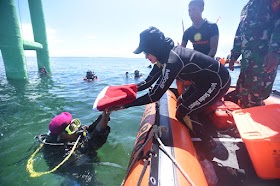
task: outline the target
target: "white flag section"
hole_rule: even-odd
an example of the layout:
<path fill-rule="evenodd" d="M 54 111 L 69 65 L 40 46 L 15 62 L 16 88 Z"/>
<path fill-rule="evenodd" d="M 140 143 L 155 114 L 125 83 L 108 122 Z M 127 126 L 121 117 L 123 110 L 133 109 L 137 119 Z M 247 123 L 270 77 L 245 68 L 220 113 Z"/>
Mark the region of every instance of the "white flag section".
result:
<path fill-rule="evenodd" d="M 115 107 L 122 106 L 129 103 L 134 102 L 132 101 L 136 100 L 137 89 L 137 85 L 135 84 L 126 84 L 128 85 L 112 86 L 107 86 L 100 92 L 95 101 L 93 105 L 93 110 L 96 111 L 103 111 L 111 107 Z"/>
<path fill-rule="evenodd" d="M 109 87 L 110 86 L 106 86 L 99 94 L 96 99 L 93 105 L 93 110 L 96 111 L 100 111 L 96 108 L 98 108 L 98 103 L 101 104 L 98 102 L 101 102 L 99 101 L 105 97 L 105 93 L 106 93 Z"/>

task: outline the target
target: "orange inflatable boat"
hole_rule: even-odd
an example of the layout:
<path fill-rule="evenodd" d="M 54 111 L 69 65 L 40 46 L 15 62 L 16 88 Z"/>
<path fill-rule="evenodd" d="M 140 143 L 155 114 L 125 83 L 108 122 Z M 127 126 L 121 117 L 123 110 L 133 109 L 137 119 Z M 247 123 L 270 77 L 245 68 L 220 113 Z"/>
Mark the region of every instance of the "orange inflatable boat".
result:
<path fill-rule="evenodd" d="M 186 186 L 191 185 L 197 185 L 202 186 L 207 184 L 203 171 L 197 158 L 197 155 L 190 136 L 186 127 L 175 118 L 176 98 L 174 94 L 170 91 L 168 91 L 159 102 L 147 105 L 144 113 L 136 139 L 129 165 L 126 179 L 124 181 L 123 185 L 127 186 L 136 185 L 182 185 Z"/>
<path fill-rule="evenodd" d="M 145 186 L 150 185 L 183 186 L 194 185 L 201 186 L 208 185 L 204 171 L 198 159 L 198 154 L 204 154 L 206 158 L 213 164 L 214 171 L 218 179 L 217 185 L 252 185 L 256 184 L 261 185 L 277 185 L 280 181 L 280 117 L 280 104 L 276 104 L 280 99 L 279 95 L 273 96 L 265 103 L 269 105 L 249 109 L 242 109 L 237 105 L 232 102 L 221 101 L 207 110 L 201 117 L 206 123 L 205 128 L 219 145 L 219 150 L 225 150 L 226 157 L 222 158 L 213 157 L 203 148 L 200 138 L 195 136 L 191 136 L 186 126 L 185 126 L 175 118 L 176 106 L 176 97 L 172 90 L 168 90 L 158 102 L 147 105 L 143 115 L 127 170 L 127 174 L 122 184 L 125 186 L 140 185 Z M 261 124 L 265 128 L 270 128 L 269 132 L 260 134 L 259 129 Z M 249 122 L 244 120 L 244 115 L 250 115 L 254 118 L 258 119 L 254 122 L 247 116 Z M 260 119 L 263 117 L 276 117 L 276 119 Z M 258 131 L 260 136 L 256 137 L 257 133 L 248 135 L 252 132 Z M 262 156 L 262 149 L 266 151 Z M 259 152 L 254 152 L 255 148 Z M 268 133 L 272 136 L 266 135 Z"/>

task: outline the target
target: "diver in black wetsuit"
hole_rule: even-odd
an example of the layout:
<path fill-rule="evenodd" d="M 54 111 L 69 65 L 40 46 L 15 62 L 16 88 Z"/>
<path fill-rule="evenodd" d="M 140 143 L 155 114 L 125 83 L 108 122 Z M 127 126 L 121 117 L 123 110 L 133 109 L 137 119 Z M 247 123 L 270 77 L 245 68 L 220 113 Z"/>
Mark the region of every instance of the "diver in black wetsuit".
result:
<path fill-rule="evenodd" d="M 68 112 L 63 112 L 52 119 L 49 125 L 49 133 L 36 136 L 36 138 L 43 144 L 35 152 L 42 147 L 42 154 L 47 164 L 51 170 L 44 172 L 37 172 L 33 170 L 33 166 L 27 166 L 31 175 L 36 177 L 53 172 L 64 177 L 69 177 L 61 185 L 100 185 L 100 182 L 95 177 L 95 172 L 93 164 L 99 162 L 99 158 L 97 155 L 97 150 L 105 143 L 110 132 L 110 128 L 108 125 L 110 119 L 109 112 L 104 111 L 90 126 L 83 126 L 78 119 L 72 119 L 72 115 Z M 31 165 L 34 163 L 31 160 Z"/>
<path fill-rule="evenodd" d="M 139 70 L 135 70 L 134 75 L 135 78 L 138 78 L 142 76 L 142 74 L 140 74 Z"/>
<path fill-rule="evenodd" d="M 97 77 L 94 72 L 93 72 L 89 70 L 88 72 L 87 70 L 86 77 L 85 75 L 84 80 L 88 81 L 92 81 L 96 79 L 97 79 Z"/>
<path fill-rule="evenodd" d="M 108 125 L 110 118 L 108 112 L 104 111 L 91 125 L 87 126 L 82 126 L 78 119 L 72 119 L 72 115 L 68 112 L 63 112 L 52 119 L 49 126 L 50 133 L 46 137 L 46 142 L 51 145 L 51 143 L 63 143 L 74 142 L 81 136 L 78 150 L 81 150 L 82 153 L 93 153 L 101 147 L 105 143 L 110 132 L 110 128 Z"/>
<path fill-rule="evenodd" d="M 140 43 L 138 48 L 133 52 L 137 54 L 144 52 L 147 59 L 149 59 L 154 65 L 148 77 L 137 85 L 138 91 L 145 90 L 155 83 L 154 87 L 146 94 L 138 98 L 133 102 L 123 106 L 125 108 L 143 105 L 158 101 L 170 86 L 174 80 L 186 81 L 190 81 L 191 85 L 178 97 L 176 115 L 177 119 L 186 124 L 184 120 L 185 116 L 190 116 L 193 127 L 193 132 L 199 136 L 208 146 L 212 150 L 216 148 L 216 143 L 207 133 L 198 118 L 198 114 L 223 97 L 229 88 L 231 80 L 230 76 L 226 68 L 214 59 L 197 51 L 178 46 L 174 47 L 172 39 L 165 37 L 161 31 L 154 27 L 150 27 L 142 32 L 140 35 Z"/>

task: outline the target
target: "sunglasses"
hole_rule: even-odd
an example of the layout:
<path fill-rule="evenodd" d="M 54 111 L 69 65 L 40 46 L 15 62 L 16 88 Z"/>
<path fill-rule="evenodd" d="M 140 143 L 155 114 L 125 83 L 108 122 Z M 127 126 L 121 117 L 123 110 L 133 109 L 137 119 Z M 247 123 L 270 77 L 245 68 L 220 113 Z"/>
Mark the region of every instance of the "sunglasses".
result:
<path fill-rule="evenodd" d="M 78 131 L 81 125 L 81 121 L 80 123 L 79 119 L 73 119 L 69 125 L 65 128 L 65 130 L 67 133 L 67 134 L 71 135 Z"/>

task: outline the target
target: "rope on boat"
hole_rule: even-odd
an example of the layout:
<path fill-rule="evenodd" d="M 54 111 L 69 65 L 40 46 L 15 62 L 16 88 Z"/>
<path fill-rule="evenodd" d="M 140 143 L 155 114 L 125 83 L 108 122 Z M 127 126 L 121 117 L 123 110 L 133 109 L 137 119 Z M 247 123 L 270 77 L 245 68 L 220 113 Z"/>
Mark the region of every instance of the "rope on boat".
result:
<path fill-rule="evenodd" d="M 123 186 L 126 180 L 127 179 L 130 172 L 132 168 L 136 162 L 137 161 L 141 158 L 134 158 L 132 162 L 130 164 L 127 170 L 127 172 L 125 178 L 124 178 L 122 183 L 121 186 Z M 151 128 L 148 133 L 149 137 L 148 138 L 145 142 L 137 152 L 138 153 L 134 156 L 137 157 L 138 157 L 144 148 L 147 144 L 153 137 L 155 135 L 150 135 L 151 129 L 153 128 Z"/>
<path fill-rule="evenodd" d="M 148 165 L 151 160 L 150 159 L 151 155 L 154 154 L 152 149 L 150 150 L 146 153 L 144 167 L 140 175 L 137 186 L 140 186 L 143 179 L 145 173 L 147 169 Z"/>
<path fill-rule="evenodd" d="M 191 179 L 188 175 L 176 160 L 166 149 L 164 144 L 162 142 L 160 138 L 164 130 L 161 129 L 163 128 L 159 126 L 160 117 L 159 110 L 159 103 L 157 103 L 156 106 L 156 125 L 153 126 L 154 138 L 156 139 L 159 144 L 159 149 L 161 149 L 168 157 L 180 171 L 189 183 L 191 186 L 195 186 L 195 185 Z M 185 118 L 188 121 L 192 126 L 190 118 Z"/>
<path fill-rule="evenodd" d="M 134 156 L 139 158 L 134 158 L 130 164 L 127 170 L 127 173 L 121 185 L 122 186 L 125 184 L 125 180 L 126 181 L 131 170 L 135 163 L 141 159 L 145 159 L 145 161 L 143 169 L 141 173 L 138 181 L 137 186 L 140 186 L 145 173 L 150 161 L 151 161 L 150 158 L 154 153 L 153 148 L 152 150 L 153 145 L 152 144 L 151 150 L 147 151 L 146 155 L 140 158 L 139 156 L 142 151 L 149 141 L 154 138 L 155 139 L 156 139 L 159 144 L 159 149 L 163 151 L 179 170 L 183 175 L 189 183 L 191 186 L 195 186 L 194 182 L 191 179 L 172 155 L 168 153 L 168 152 L 165 147 L 165 146 L 160 139 L 160 137 L 162 133 L 162 126 L 161 128 L 158 124 L 159 120 L 159 106 L 157 102 L 156 107 L 156 121 L 153 125 L 153 127 L 149 130 L 148 135 L 149 136 L 146 140 L 145 142 L 137 152 L 136 156 Z M 149 133 L 152 131 L 152 134 Z"/>
<path fill-rule="evenodd" d="M 155 137 L 159 144 L 160 149 L 167 155 L 174 164 L 181 172 L 186 179 L 190 184 L 192 186 L 194 186 L 195 185 L 191 179 L 188 175 L 183 169 L 180 165 L 172 155 L 168 153 L 168 151 L 166 150 L 164 145 L 157 134 L 158 133 L 155 133 Z"/>
<path fill-rule="evenodd" d="M 61 166 L 68 160 L 75 150 L 81 137 L 81 135 L 80 134 L 76 141 L 74 145 L 69 154 L 65 157 L 63 161 L 62 161 L 55 167 L 51 170 L 50 171 L 42 172 L 36 172 L 34 169 L 33 165 L 34 161 L 33 159 L 36 154 L 41 150 L 44 144 L 45 143 L 41 143 L 39 147 L 36 150 L 30 157 L 27 163 L 26 169 L 29 171 L 30 175 L 30 177 L 38 177 L 42 175 L 51 173 L 55 171 Z"/>

